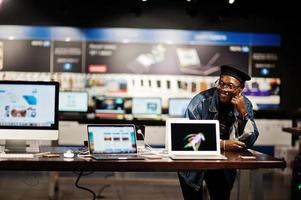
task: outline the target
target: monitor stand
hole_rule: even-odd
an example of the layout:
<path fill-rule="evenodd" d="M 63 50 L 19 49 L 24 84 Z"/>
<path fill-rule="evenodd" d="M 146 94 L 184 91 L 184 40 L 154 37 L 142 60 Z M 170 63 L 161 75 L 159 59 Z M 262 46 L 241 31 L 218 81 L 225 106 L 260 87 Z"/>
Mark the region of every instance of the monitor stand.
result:
<path fill-rule="evenodd" d="M 6 140 L 5 143 L 5 152 L 8 153 L 35 153 L 39 152 L 39 141 L 35 141 L 17 140 Z"/>

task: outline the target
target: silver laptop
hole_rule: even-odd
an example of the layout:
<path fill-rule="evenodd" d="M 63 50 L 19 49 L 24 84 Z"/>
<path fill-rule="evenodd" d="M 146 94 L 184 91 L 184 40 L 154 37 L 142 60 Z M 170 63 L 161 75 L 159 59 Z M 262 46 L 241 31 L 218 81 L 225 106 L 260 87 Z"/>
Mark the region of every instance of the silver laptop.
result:
<path fill-rule="evenodd" d="M 137 160 L 144 159 L 143 157 L 137 154 L 137 146 L 136 133 L 135 126 L 131 124 L 122 125 L 108 124 L 104 124 L 100 125 L 87 125 L 88 133 L 88 140 L 89 150 L 92 158 L 99 160 L 111 160 L 132 159 Z"/>
<path fill-rule="evenodd" d="M 157 97 L 133 97 L 132 102 L 132 112 L 133 118 L 142 119 L 161 119 L 162 115 L 161 117 L 162 111 L 161 98 Z"/>
<path fill-rule="evenodd" d="M 190 120 L 186 118 L 169 118 L 166 122 L 167 145 L 169 156 L 173 159 L 227 159 L 225 156 L 221 155 L 220 146 L 220 141 L 219 122 L 216 120 Z"/>

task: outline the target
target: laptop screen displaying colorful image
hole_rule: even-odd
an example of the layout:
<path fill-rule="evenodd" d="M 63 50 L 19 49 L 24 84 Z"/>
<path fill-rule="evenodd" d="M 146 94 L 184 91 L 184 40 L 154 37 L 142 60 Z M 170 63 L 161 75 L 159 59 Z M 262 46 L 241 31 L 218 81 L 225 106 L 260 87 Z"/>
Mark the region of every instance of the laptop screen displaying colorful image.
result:
<path fill-rule="evenodd" d="M 89 149 L 91 154 L 108 154 L 129 153 L 137 153 L 137 148 L 135 130 L 135 125 L 88 125 L 88 135 Z"/>
<path fill-rule="evenodd" d="M 190 120 L 185 118 L 179 119 L 175 119 L 169 118 L 166 123 L 167 129 L 167 133 L 168 151 L 172 154 L 180 154 L 184 155 L 188 154 L 190 155 L 215 154 L 219 154 L 220 152 L 219 122 L 216 120 Z"/>
<path fill-rule="evenodd" d="M 216 145 L 215 128 L 215 124 L 195 124 L 173 123 L 171 126 L 171 141 L 172 151 L 214 151 L 217 149 Z"/>
<path fill-rule="evenodd" d="M 125 112 L 124 107 L 125 99 L 121 97 L 111 97 L 101 96 L 97 96 L 93 98 L 95 102 L 95 112 L 98 113 L 109 113 L 124 114 Z"/>

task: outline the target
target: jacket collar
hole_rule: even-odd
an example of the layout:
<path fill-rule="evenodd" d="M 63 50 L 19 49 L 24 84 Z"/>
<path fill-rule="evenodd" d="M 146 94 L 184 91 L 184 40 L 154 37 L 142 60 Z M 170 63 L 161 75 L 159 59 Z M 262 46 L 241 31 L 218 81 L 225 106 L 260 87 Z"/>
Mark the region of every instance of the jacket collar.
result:
<path fill-rule="evenodd" d="M 219 102 L 218 97 L 218 93 L 217 88 L 214 92 L 210 101 L 209 107 L 209 111 L 215 113 L 219 112 L 218 111 L 217 106 L 218 108 L 218 100 Z"/>

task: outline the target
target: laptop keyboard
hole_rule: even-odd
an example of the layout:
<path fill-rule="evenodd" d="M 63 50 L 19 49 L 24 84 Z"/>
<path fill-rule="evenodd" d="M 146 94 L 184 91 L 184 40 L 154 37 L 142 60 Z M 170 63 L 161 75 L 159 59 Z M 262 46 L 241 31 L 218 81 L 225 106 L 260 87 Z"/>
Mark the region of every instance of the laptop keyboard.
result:
<path fill-rule="evenodd" d="M 210 159 L 214 160 L 216 159 L 218 160 L 222 159 L 223 160 L 228 158 L 222 155 L 171 155 L 170 157 L 173 159 L 205 159 L 205 160 L 207 159 L 212 160 Z"/>
<path fill-rule="evenodd" d="M 124 159 L 129 160 L 138 160 L 145 159 L 141 156 L 137 155 L 120 155 L 116 154 L 110 155 L 111 154 L 107 155 L 92 155 L 93 158 L 97 160 L 120 160 Z"/>
<path fill-rule="evenodd" d="M 4 153 L 0 153 L 0 158 L 34 158 L 34 155 L 32 154 L 16 153 L 6 153 L 8 154 Z"/>

